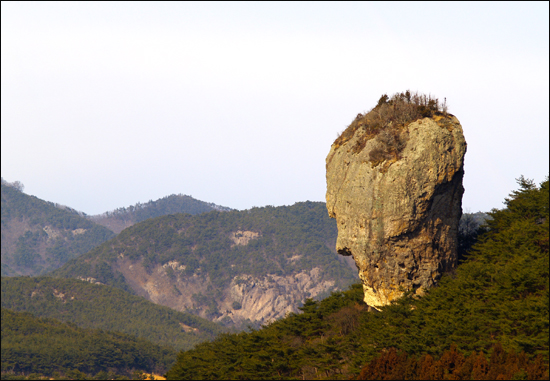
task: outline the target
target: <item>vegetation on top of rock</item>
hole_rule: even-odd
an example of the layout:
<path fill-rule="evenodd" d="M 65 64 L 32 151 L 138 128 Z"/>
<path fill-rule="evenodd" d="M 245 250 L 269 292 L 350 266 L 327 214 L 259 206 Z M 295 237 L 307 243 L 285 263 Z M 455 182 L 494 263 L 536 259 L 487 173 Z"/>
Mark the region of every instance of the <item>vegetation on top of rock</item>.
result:
<path fill-rule="evenodd" d="M 20 379 L 22 374 L 27 375 L 29 379 L 38 379 L 46 377 L 77 379 L 86 379 L 93 375 L 95 379 L 124 379 L 132 378 L 136 370 L 152 373 L 162 373 L 174 363 L 176 353 L 173 348 L 153 344 L 143 339 L 139 339 L 125 334 L 95 329 L 83 329 L 69 323 L 63 323 L 53 319 L 36 318 L 31 313 L 15 312 L 1 307 L 1 365 L 2 379 Z"/>
<path fill-rule="evenodd" d="M 332 145 L 338 147 L 346 143 L 360 130 L 363 135 L 362 139 L 358 140 L 351 150 L 357 154 L 363 150 L 367 141 L 375 138 L 378 143 L 369 153 L 369 161 L 376 162 L 392 159 L 399 159 L 401 152 L 407 144 L 408 134 L 405 127 L 416 120 L 428 117 L 436 117 L 439 124 L 444 124 L 446 119 L 453 115 L 447 113 L 446 97 L 441 104 L 438 98 L 434 98 L 430 95 L 412 93 L 408 90 L 404 93 L 396 93 L 390 99 L 387 94 L 382 95 L 375 107 L 365 114 L 358 114 L 354 120 L 338 137 Z"/>
<path fill-rule="evenodd" d="M 159 199 L 155 201 L 150 201 L 144 204 L 138 203 L 132 206 L 119 208 L 99 215 L 87 217 L 93 221 L 108 228 L 118 234 L 124 229 L 134 224 L 148 219 L 170 214 L 182 213 L 186 213 L 194 215 L 214 211 L 229 211 L 233 209 L 205 202 L 192 198 L 191 196 L 179 194 L 177 195 L 173 194 Z"/>
<path fill-rule="evenodd" d="M 225 331 L 221 326 L 191 314 L 177 311 L 151 302 L 113 287 L 93 284 L 75 279 L 64 279 L 44 277 L 1 277 L 1 307 L 20 312 L 28 312 L 38 317 L 55 319 L 75 324 L 80 327 L 116 331 L 142 338 L 160 345 L 167 345 L 179 350 L 187 350 L 201 342 L 213 339 L 220 333 Z"/>
<path fill-rule="evenodd" d="M 363 301 L 363 290 L 361 284 L 355 285 L 345 292 L 335 293 L 320 302 L 308 300 L 301 309 L 303 314 L 293 314 L 258 331 L 221 336 L 213 342 L 200 344 L 193 350 L 180 353 L 177 362 L 166 376 L 171 379 L 199 379 L 320 378 L 347 379 L 358 376 L 363 366 L 394 348 L 413 358 L 442 358 L 454 349 L 464 356 L 473 356 L 472 367 L 478 361 L 483 366 L 479 352 L 487 359 L 490 352 L 496 350 L 499 342 L 504 352 L 515 354 L 520 365 L 524 355 L 528 363 L 513 376 L 548 378 L 549 330 L 549 187 L 548 177 L 538 188 L 533 182 L 519 178 L 520 189 L 513 192 L 506 202 L 506 209 L 490 211 L 492 219 L 487 222 L 488 229 L 473 246 L 465 261 L 454 272 L 444 276 L 438 286 L 430 289 L 424 297 L 417 299 L 406 296 L 387 306 L 381 307 L 381 312 L 368 312 Z M 445 375 L 453 372 L 454 362 L 443 363 Z M 529 374 L 529 369 L 538 369 L 537 373 Z"/>
<path fill-rule="evenodd" d="M 1 191 L 1 276 L 31 275 L 39 275 L 57 268 L 69 260 L 82 254 L 113 237 L 114 233 L 106 228 L 86 219 L 73 209 L 39 199 L 22 192 L 23 185 L 15 186 L 2 179 Z"/>

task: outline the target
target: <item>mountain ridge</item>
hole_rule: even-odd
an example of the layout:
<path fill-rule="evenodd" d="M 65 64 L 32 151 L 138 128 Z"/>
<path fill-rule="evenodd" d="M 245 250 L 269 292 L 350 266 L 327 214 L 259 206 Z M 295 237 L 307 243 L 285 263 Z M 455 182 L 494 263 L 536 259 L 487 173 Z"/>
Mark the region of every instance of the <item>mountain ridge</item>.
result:
<path fill-rule="evenodd" d="M 336 225 L 324 212 L 324 203 L 304 202 L 291 206 L 254 208 L 245 211 L 213 212 L 196 215 L 176 214 L 148 219 L 122 231 L 118 236 L 76 259 L 72 260 L 51 274 L 52 276 L 88 279 L 118 287 L 180 311 L 186 310 L 215 321 L 243 327 L 254 322 L 261 324 L 283 316 L 288 312 L 294 311 L 308 297 L 322 297 L 335 290 L 344 288 L 356 279 L 353 268 L 346 259 L 338 256 L 335 251 Z"/>
<path fill-rule="evenodd" d="M 87 216 L 87 218 L 95 222 L 108 228 L 117 234 L 136 223 L 141 222 L 147 219 L 169 214 L 186 213 L 193 215 L 214 211 L 230 211 L 234 209 L 195 199 L 189 195 L 177 194 L 172 194 L 153 201 L 152 199 L 146 203 L 137 203 L 128 207 L 122 207 L 96 215 Z"/>
<path fill-rule="evenodd" d="M 190 196 L 173 194 L 156 200 L 120 208 L 97 215 L 89 215 L 68 206 L 44 200 L 24 193 L 24 185 L 18 181 L 10 183 L 2 179 L 2 221 L 1 276 L 41 275 L 60 267 L 68 260 L 86 252 L 113 237 L 124 229 L 138 222 L 163 215 L 179 213 L 199 214 L 214 211 L 229 211 L 234 209 L 194 199 Z"/>
<path fill-rule="evenodd" d="M 116 235 L 112 231 L 85 218 L 78 212 L 71 208 L 48 202 L 22 192 L 22 186 L 16 187 L 2 179 L 1 190 L 1 272 L 2 276 L 19 275 L 40 275 L 59 267 L 68 260 L 86 252 Z"/>

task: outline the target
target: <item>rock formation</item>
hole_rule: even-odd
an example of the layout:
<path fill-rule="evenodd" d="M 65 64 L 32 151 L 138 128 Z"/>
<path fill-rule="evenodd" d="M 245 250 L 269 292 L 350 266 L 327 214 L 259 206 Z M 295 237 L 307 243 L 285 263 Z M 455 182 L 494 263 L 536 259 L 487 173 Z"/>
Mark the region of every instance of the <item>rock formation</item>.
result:
<path fill-rule="evenodd" d="M 416 104 L 403 94 L 395 96 L 388 103 L 388 98 L 381 98 L 379 105 L 366 115 L 360 115 L 333 144 L 326 160 L 327 178 L 326 203 L 329 215 L 337 220 L 338 234 L 336 249 L 341 255 L 352 255 L 357 265 L 364 289 L 366 304 L 375 307 L 386 305 L 409 291 L 419 295 L 436 283 L 444 272 L 456 266 L 457 230 L 461 213 L 463 167 L 466 145 L 461 126 L 456 117 L 441 110 L 437 101 L 416 96 Z"/>
<path fill-rule="evenodd" d="M 284 276 L 270 274 L 260 277 L 244 274 L 234 277 L 229 287 L 221 292 L 216 304 L 219 314 L 213 321 L 231 325 L 246 327 L 247 322 L 265 324 L 284 317 L 290 312 L 299 313 L 298 307 L 308 297 L 312 298 L 335 291 L 335 281 L 325 280 L 321 269 L 315 267 L 309 271 L 305 270 Z M 211 305 L 197 305 L 194 295 L 207 294 L 208 290 L 213 286 L 209 276 L 204 277 L 197 274 L 189 276 L 184 275 L 185 266 L 176 261 L 171 261 L 164 265 L 157 265 L 154 270 L 148 273 L 140 262 L 136 262 L 120 256 L 117 262 L 117 268 L 123 275 L 137 295 L 142 296 L 156 304 L 164 305 L 179 311 L 192 311 L 202 317 L 208 318 L 207 311 Z M 99 284 L 95 278 L 84 278 L 79 279 Z M 170 278 L 168 268 L 172 269 L 177 276 Z"/>

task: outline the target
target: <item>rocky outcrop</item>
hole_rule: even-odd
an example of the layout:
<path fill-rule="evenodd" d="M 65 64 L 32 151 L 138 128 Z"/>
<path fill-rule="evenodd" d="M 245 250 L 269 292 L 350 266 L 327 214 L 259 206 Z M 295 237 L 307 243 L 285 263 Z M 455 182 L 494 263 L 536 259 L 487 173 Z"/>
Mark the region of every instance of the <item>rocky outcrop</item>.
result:
<path fill-rule="evenodd" d="M 170 261 L 162 266 L 158 264 L 152 272 L 147 272 L 140 262 L 135 262 L 121 256 L 117 260 L 117 270 L 121 272 L 135 293 L 157 304 L 164 305 L 179 311 L 191 311 L 198 315 L 226 325 L 246 327 L 247 323 L 266 324 L 283 317 L 292 312 L 299 313 L 298 308 L 305 299 L 327 294 L 336 290 L 335 281 L 325 280 L 321 270 L 316 267 L 310 270 L 284 276 L 269 274 L 260 277 L 244 274 L 234 277 L 228 288 L 219 293 L 218 298 L 210 299 L 206 297 L 213 286 L 209 276 L 197 273 L 190 275 L 185 274 L 185 266 L 176 261 Z M 94 278 L 82 279 L 94 283 Z M 212 316 L 213 305 L 217 313 Z"/>
<path fill-rule="evenodd" d="M 237 245 L 244 246 L 248 244 L 250 240 L 254 239 L 259 237 L 259 233 L 250 231 L 242 231 L 238 230 L 240 231 L 235 232 L 230 235 L 230 238 L 233 242 L 233 246 Z"/>
<path fill-rule="evenodd" d="M 222 315 L 218 320 L 223 320 L 227 315 L 236 325 L 248 320 L 265 324 L 284 317 L 289 313 L 299 313 L 298 307 L 308 297 L 314 298 L 320 294 L 324 294 L 334 290 L 335 281 L 322 280 L 322 275 L 319 268 L 314 268 L 309 271 L 302 271 L 296 274 L 284 276 L 270 275 L 261 278 L 248 275 L 242 275 L 234 278 L 230 286 L 230 295 L 222 309 Z M 235 304 L 240 307 L 236 309 Z M 231 305 L 227 301 L 232 301 Z"/>
<path fill-rule="evenodd" d="M 438 112 L 429 117 L 421 118 L 392 130 L 392 123 L 373 132 L 361 127 L 361 120 L 368 124 L 369 115 L 360 115 L 345 133 L 345 139 L 339 139 L 333 144 L 326 160 L 327 178 L 326 203 L 329 215 L 337 220 L 338 234 L 336 249 L 341 255 L 352 255 L 359 270 L 359 275 L 363 283 L 366 304 L 376 307 L 386 305 L 409 291 L 419 295 L 436 283 L 444 272 L 453 268 L 456 264 L 457 230 L 461 213 L 463 166 L 466 144 L 460 122 L 450 114 Z"/>

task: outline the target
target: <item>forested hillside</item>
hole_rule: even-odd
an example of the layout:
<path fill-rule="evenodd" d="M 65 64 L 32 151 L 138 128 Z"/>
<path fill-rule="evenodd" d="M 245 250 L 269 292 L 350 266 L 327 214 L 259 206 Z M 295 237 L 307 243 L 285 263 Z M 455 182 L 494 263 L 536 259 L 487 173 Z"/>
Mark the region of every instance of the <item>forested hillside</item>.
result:
<path fill-rule="evenodd" d="M 145 339 L 156 344 L 170 346 L 177 350 L 190 349 L 198 343 L 211 340 L 224 331 L 221 326 L 191 314 L 177 311 L 153 303 L 113 287 L 93 284 L 81 280 L 43 277 L 2 277 L 1 286 L 1 307 L 20 312 L 29 312 L 38 317 L 52 318 L 71 323 L 83 328 L 92 328 L 120 332 Z"/>
<path fill-rule="evenodd" d="M 349 291 L 337 293 L 321 301 L 308 300 L 302 308 L 303 314 L 293 314 L 258 331 L 223 336 L 213 342 L 200 344 L 193 350 L 180 353 L 176 364 L 166 375 L 171 379 L 211 379 L 320 378 L 345 379 L 359 377 L 366 379 L 499 379 L 505 378 L 526 379 L 548 379 L 549 337 L 549 189 L 548 178 L 538 187 L 530 181 L 519 178 L 520 188 L 505 199 L 505 209 L 490 211 L 486 229 L 455 272 L 444 276 L 439 284 L 420 299 L 405 297 L 377 312 L 369 312 L 363 302 L 362 285 L 355 285 Z"/>
<path fill-rule="evenodd" d="M 155 302 L 180 310 L 186 309 L 202 316 L 231 325 L 263 322 L 284 316 L 288 312 L 294 311 L 308 297 L 322 298 L 334 290 L 344 289 L 357 279 L 357 270 L 334 250 L 337 233 L 335 221 L 328 217 L 324 203 L 304 202 L 291 206 L 255 208 L 244 211 L 212 212 L 198 215 L 178 214 L 149 219 L 126 229 L 115 238 L 74 260 L 52 274 L 57 277 L 88 278 L 135 293 Z"/>
<path fill-rule="evenodd" d="M 21 189 L 7 182 L 2 179 L 1 191 L 1 276 L 33 275 L 39 275 L 58 268 L 69 260 L 86 252 L 115 236 L 112 231 L 85 218 L 72 209 L 51 203 L 23 193 Z"/>
<path fill-rule="evenodd" d="M 88 216 L 89 219 L 99 224 L 104 226 L 118 234 L 124 229 L 134 224 L 148 219 L 170 214 L 182 213 L 186 213 L 194 215 L 214 211 L 229 211 L 232 209 L 211 203 L 204 202 L 183 194 L 175 195 L 173 194 L 160 199 L 142 204 L 138 203 L 132 206 L 119 208 L 109 212 L 106 212 L 100 215 Z"/>
<path fill-rule="evenodd" d="M 2 379 L 18 379 L 18 375 L 24 374 L 30 379 L 38 379 L 42 377 L 60 379 L 64 377 L 71 379 L 83 379 L 93 376 L 97 380 L 127 378 L 134 379 L 136 371 L 161 374 L 174 362 L 176 351 L 170 347 L 155 345 L 145 340 L 136 338 L 125 334 L 100 330 L 78 328 L 74 324 L 62 323 L 53 319 L 39 319 L 28 313 L 15 312 L 1 308 L 1 365 Z"/>

